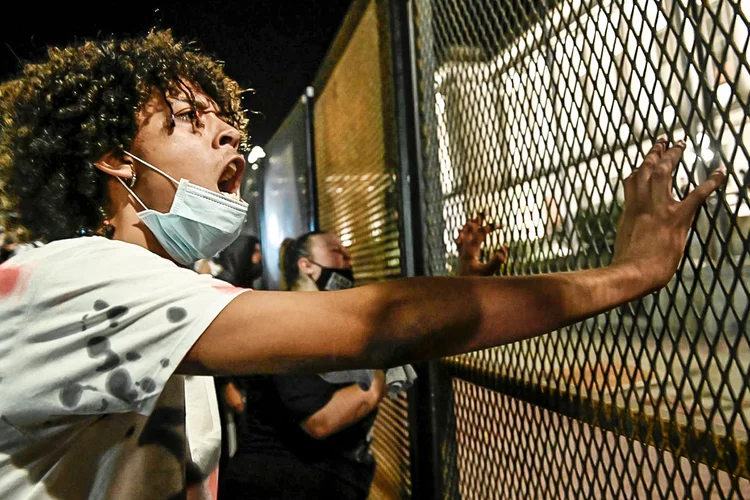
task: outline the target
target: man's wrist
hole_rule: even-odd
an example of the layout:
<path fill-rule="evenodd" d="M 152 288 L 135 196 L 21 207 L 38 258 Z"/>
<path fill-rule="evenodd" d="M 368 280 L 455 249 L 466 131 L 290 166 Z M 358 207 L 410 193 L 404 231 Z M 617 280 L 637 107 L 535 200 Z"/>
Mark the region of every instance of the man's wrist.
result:
<path fill-rule="evenodd" d="M 631 260 L 621 260 L 613 262 L 607 269 L 616 274 L 620 288 L 629 296 L 625 301 L 628 301 L 647 294 L 664 286 L 660 279 L 660 274 L 656 270 L 650 271 L 654 266 L 648 266 L 646 262 Z"/>

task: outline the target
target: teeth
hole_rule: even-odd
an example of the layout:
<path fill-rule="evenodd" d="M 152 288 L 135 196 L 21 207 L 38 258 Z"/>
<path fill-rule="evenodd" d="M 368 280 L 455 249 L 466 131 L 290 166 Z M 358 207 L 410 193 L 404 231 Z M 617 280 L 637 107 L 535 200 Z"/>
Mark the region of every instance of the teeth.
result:
<path fill-rule="evenodd" d="M 241 200 L 239 193 L 233 193 L 221 192 L 221 194 L 228 198 L 239 201 Z"/>
<path fill-rule="evenodd" d="M 235 175 L 237 171 L 237 167 L 235 163 L 233 162 L 228 165 L 227 166 L 223 172 L 220 179 L 219 178 L 219 182 L 222 182 L 231 179 Z"/>

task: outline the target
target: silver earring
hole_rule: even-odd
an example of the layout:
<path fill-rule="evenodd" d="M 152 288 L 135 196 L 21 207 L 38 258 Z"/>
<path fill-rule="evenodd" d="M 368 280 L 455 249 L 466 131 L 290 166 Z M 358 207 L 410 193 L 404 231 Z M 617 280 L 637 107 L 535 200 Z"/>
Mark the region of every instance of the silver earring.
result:
<path fill-rule="evenodd" d="M 135 186 L 136 180 L 136 174 L 134 170 L 132 176 L 130 180 L 129 187 L 132 188 Z"/>

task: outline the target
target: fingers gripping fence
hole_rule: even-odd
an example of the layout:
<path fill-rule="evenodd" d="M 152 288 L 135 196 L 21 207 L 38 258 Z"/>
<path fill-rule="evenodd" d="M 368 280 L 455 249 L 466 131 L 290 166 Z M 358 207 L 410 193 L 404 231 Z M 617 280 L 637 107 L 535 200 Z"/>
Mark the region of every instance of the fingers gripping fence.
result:
<path fill-rule="evenodd" d="M 606 1 L 414 0 L 414 25 L 426 228 L 424 250 L 429 275 L 452 274 L 456 259 L 455 237 L 464 220 L 482 210 L 501 227 L 490 237 L 489 251 L 506 244 L 511 254 L 502 274 L 517 275 L 570 270 L 609 264 L 612 257 L 615 228 L 623 199 L 623 182 L 658 136 L 687 140 L 688 147 L 674 175 L 675 197 L 682 197 L 721 164 L 728 169 L 728 182 L 699 212 L 677 275 L 664 290 L 596 318 L 534 340 L 444 360 L 439 369 L 453 390 L 439 410 L 447 426 L 441 449 L 443 496 L 470 498 L 677 497 L 750 498 L 750 390 L 750 334 L 748 326 L 750 202 L 748 192 L 750 65 L 748 60 L 750 1 L 626 0 Z"/>

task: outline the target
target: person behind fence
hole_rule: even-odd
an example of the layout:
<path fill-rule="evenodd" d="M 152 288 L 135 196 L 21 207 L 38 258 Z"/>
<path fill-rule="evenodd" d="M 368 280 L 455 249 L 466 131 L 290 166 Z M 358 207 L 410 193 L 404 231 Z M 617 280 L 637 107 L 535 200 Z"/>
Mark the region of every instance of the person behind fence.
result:
<path fill-rule="evenodd" d="M 256 289 L 262 276 L 262 253 L 259 239 L 255 236 L 247 234 L 242 234 L 225 249 L 211 259 L 202 260 L 195 264 L 196 271 L 212 275 L 237 287 L 252 289 Z M 215 378 L 215 387 L 218 403 L 222 430 L 221 459 L 219 469 L 220 477 L 226 473 L 227 467 L 227 460 L 237 451 L 237 428 L 244 429 L 246 421 L 244 414 L 244 393 L 239 389 L 245 386 L 242 376 L 222 376 Z"/>
<path fill-rule="evenodd" d="M 416 374 L 410 364 L 385 370 L 348 370 L 315 374 L 234 377 L 232 388 L 239 388 L 236 395 L 227 391 L 227 404 L 235 410 L 238 431 L 237 450 L 221 474 L 221 497 L 230 499 L 251 498 L 366 498 L 373 478 L 375 462 L 370 449 L 370 440 L 379 402 L 386 394 L 393 400 L 413 384 Z M 318 231 L 287 239 L 281 244 L 280 261 L 282 289 L 309 292 L 349 289 L 355 284 L 350 253 L 335 234 Z M 457 270 L 460 275 L 488 276 L 495 274 L 508 255 L 507 248 L 502 247 L 485 263 L 480 261 L 480 247 L 486 236 L 496 228 L 493 223 L 485 224 L 485 214 L 481 211 L 476 217 L 467 221 L 456 239 L 459 248 Z"/>
<path fill-rule="evenodd" d="M 219 472 L 226 466 L 227 446 L 235 441 L 233 413 L 226 406 L 226 396 L 234 387 L 230 379 L 225 377 L 184 376 L 185 394 L 186 435 L 191 454 L 192 464 L 188 464 L 187 491 L 187 500 L 209 500 L 217 498 Z M 249 287 L 259 275 L 260 270 L 257 264 L 260 260 L 259 240 L 252 235 L 242 234 L 218 255 L 210 259 L 201 259 L 193 264 L 193 269 L 199 273 L 212 275 L 237 286 Z"/>
<path fill-rule="evenodd" d="M 326 380 L 325 375 L 307 374 L 292 374 L 248 377 L 241 380 L 246 402 L 243 425 L 239 426 L 238 449 L 222 476 L 221 495 L 230 499 L 253 498 L 287 498 L 291 499 L 326 498 L 355 499 L 367 497 L 374 472 L 375 463 L 370 450 L 371 431 L 377 414 L 377 407 L 388 391 L 383 370 L 354 370 L 350 372 L 337 372 L 343 378 L 333 381 Z M 336 236 L 330 233 L 316 232 L 285 240 L 281 248 L 280 264 L 283 290 L 320 291 L 350 289 L 355 284 L 349 253 Z"/>
<path fill-rule="evenodd" d="M 611 265 L 597 269 L 517 277 L 426 277 L 395 280 L 327 293 L 250 292 L 191 270 L 188 266 L 227 247 L 242 230 L 248 205 L 237 196 L 245 164 L 242 155 L 246 122 L 239 85 L 225 74 L 221 64 L 188 43 L 176 41 L 169 31 L 154 31 L 137 39 L 89 41 L 49 51 L 44 61 L 26 65 L 19 77 L 0 85 L 0 213 L 15 212 L 25 240 L 46 243 L 10 258 L 0 266 L 0 489 L 7 498 L 175 498 L 185 490 L 186 449 L 183 374 L 319 373 L 337 370 L 383 368 L 515 342 L 563 327 L 664 287 L 681 261 L 690 225 L 698 209 L 726 177 L 720 169 L 679 202 L 672 197 L 672 174 L 686 145 L 659 139 L 624 183 L 625 198 Z"/>

